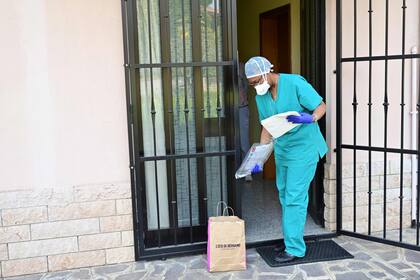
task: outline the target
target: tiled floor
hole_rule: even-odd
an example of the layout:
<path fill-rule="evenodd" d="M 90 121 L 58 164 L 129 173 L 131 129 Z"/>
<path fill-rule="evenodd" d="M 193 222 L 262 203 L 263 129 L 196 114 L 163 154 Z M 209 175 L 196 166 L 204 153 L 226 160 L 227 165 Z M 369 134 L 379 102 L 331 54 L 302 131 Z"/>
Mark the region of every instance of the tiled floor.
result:
<path fill-rule="evenodd" d="M 208 273 L 206 269 L 206 262 L 205 255 L 201 255 L 173 258 L 163 261 L 136 262 L 98 267 L 86 268 L 76 270 L 54 273 L 31 275 L 23 277 L 6 278 L 15 280 L 66 279 L 72 280 L 81 279 L 108 279 L 129 280 L 148 279 L 152 280 L 163 279 L 190 279 L 194 280 L 215 279 L 231 280 L 238 279 L 294 279 L 328 279 L 347 280 L 382 279 L 420 279 L 420 252 L 400 248 L 348 237 L 340 236 L 334 240 L 356 257 L 352 259 L 308 264 L 276 268 L 269 267 L 253 249 L 247 251 L 247 258 L 248 268 L 244 271 L 219 273 Z"/>
<path fill-rule="evenodd" d="M 242 184 L 242 216 L 245 221 L 247 243 L 250 242 L 279 239 L 284 237 L 281 231 L 281 212 L 277 189 L 274 181 L 263 181 L 257 174 L 252 182 Z M 308 214 L 305 226 L 305 235 L 320 234 L 329 232 L 315 223 Z"/>

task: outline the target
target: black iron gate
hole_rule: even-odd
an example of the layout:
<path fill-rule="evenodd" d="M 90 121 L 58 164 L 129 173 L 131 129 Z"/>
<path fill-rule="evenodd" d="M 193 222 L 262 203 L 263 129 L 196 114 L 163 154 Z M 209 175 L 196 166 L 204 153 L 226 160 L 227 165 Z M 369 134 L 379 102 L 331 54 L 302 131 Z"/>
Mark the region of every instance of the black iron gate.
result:
<path fill-rule="evenodd" d="M 336 119 L 337 139 L 337 227 L 338 233 L 417 250 L 419 250 L 419 189 L 420 175 L 418 171 L 420 157 L 419 124 L 420 118 L 414 119 L 420 108 L 417 94 L 419 77 L 415 70 L 420 55 L 416 53 L 409 53 L 408 42 L 419 35 L 418 26 L 419 6 L 415 1 L 371 1 L 347 1 L 337 0 L 336 21 L 337 59 L 336 63 L 337 111 Z M 414 123 L 408 128 L 409 119 L 413 114 Z M 408 141 L 409 133 L 413 133 L 412 141 Z M 409 27 L 411 37 L 406 37 Z"/>
<path fill-rule="evenodd" d="M 131 171 L 136 259 L 151 258 L 205 249 L 207 219 L 214 211 L 218 201 L 223 200 L 236 207 L 237 202 L 234 175 L 239 153 L 235 128 L 237 100 L 236 50 L 236 32 L 232 25 L 236 20 L 235 1 L 205 0 L 122 0 L 124 31 L 125 63 Z"/>

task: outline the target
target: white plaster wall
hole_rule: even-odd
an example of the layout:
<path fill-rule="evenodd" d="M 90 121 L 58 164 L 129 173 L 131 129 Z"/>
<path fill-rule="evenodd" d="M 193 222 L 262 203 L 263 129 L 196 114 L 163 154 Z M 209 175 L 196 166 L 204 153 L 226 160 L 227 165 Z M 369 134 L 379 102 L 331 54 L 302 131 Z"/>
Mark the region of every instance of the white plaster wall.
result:
<path fill-rule="evenodd" d="M 8 1 L 0 0 L 0 32 L 1 36 L 0 67 L 0 191 L 24 188 L 51 187 L 57 188 L 79 184 L 84 184 L 123 181 L 129 181 L 129 167 L 123 60 L 123 45 L 120 1 L 112 0 L 35 0 Z"/>
<path fill-rule="evenodd" d="M 336 5 L 336 0 L 326 0 L 326 29 L 327 63 L 326 67 L 327 87 L 327 139 L 332 152 L 336 145 L 336 76 L 332 73 L 336 68 Z M 400 148 L 401 144 L 400 138 L 401 132 L 401 60 L 389 61 L 388 68 L 388 93 L 390 105 L 388 115 L 388 147 Z M 373 62 L 372 87 L 372 146 L 384 147 L 384 112 L 382 104 L 384 100 L 384 89 L 385 65 L 383 61 Z M 369 79 L 368 62 L 358 63 L 357 78 L 358 113 L 357 118 L 357 145 L 368 145 L 368 85 Z M 353 63 L 344 63 L 342 70 L 343 87 L 342 92 L 342 118 L 343 142 L 347 144 L 353 144 L 353 109 L 351 104 L 353 96 Z M 402 1 L 389 1 L 389 55 L 402 54 Z M 385 1 L 372 0 L 373 15 L 373 26 L 372 49 L 373 55 L 385 55 Z M 407 0 L 406 19 L 406 31 L 405 50 L 406 54 L 410 53 L 412 47 L 419 44 L 420 25 L 419 21 L 420 7 L 418 0 Z M 357 49 L 357 56 L 368 56 L 369 44 L 369 24 L 368 7 L 369 1 L 358 0 Z M 353 1 L 342 1 L 343 12 L 342 25 L 342 57 L 353 57 Z M 404 91 L 405 97 L 404 101 L 406 105 L 404 111 L 404 148 L 410 148 L 411 143 L 410 138 L 411 131 L 410 126 L 410 108 L 412 100 L 411 95 L 411 64 L 413 60 L 407 59 L 405 63 L 405 82 Z M 351 162 L 353 159 L 351 150 L 343 150 L 343 162 Z M 367 161 L 367 152 L 358 152 L 356 161 Z M 383 153 L 373 153 L 373 160 L 383 160 Z M 329 153 L 328 162 L 335 163 L 335 153 Z M 399 157 L 399 154 L 389 154 L 388 158 Z"/>

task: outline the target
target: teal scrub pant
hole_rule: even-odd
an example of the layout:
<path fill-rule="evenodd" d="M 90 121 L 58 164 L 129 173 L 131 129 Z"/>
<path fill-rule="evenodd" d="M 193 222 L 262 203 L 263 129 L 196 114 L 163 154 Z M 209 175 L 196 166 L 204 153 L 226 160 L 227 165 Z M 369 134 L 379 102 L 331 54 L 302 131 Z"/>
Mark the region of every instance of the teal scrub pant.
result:
<path fill-rule="evenodd" d="M 306 249 L 305 243 L 303 238 L 304 234 L 304 228 L 306 220 L 308 203 L 308 190 L 311 182 L 315 174 L 317 163 L 294 167 L 281 166 L 276 164 L 276 182 L 279 193 L 279 197 L 282 209 L 282 227 L 285 245 L 287 253 L 298 257 L 302 257 L 305 255 Z"/>

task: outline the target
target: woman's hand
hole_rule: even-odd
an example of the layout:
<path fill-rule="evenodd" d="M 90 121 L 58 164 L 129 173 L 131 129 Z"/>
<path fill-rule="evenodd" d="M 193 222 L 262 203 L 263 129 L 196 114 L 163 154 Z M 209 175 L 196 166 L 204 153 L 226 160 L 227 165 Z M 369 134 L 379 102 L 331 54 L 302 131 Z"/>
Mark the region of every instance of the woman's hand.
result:
<path fill-rule="evenodd" d="M 287 119 L 289 122 L 296 123 L 311 123 L 318 120 L 323 117 L 326 111 L 326 105 L 324 102 L 320 102 L 322 103 L 314 110 L 312 115 L 308 114 L 304 112 L 300 113 L 300 116 L 288 116 Z"/>
<path fill-rule="evenodd" d="M 303 112 L 298 116 L 294 116 L 294 115 L 287 116 L 287 120 L 290 122 L 297 124 L 306 124 L 311 123 L 315 120 L 313 120 L 313 116 L 307 113 Z"/>
<path fill-rule="evenodd" d="M 257 163 L 251 171 L 251 174 L 255 174 L 258 173 L 262 171 L 262 167 L 258 164 Z"/>

